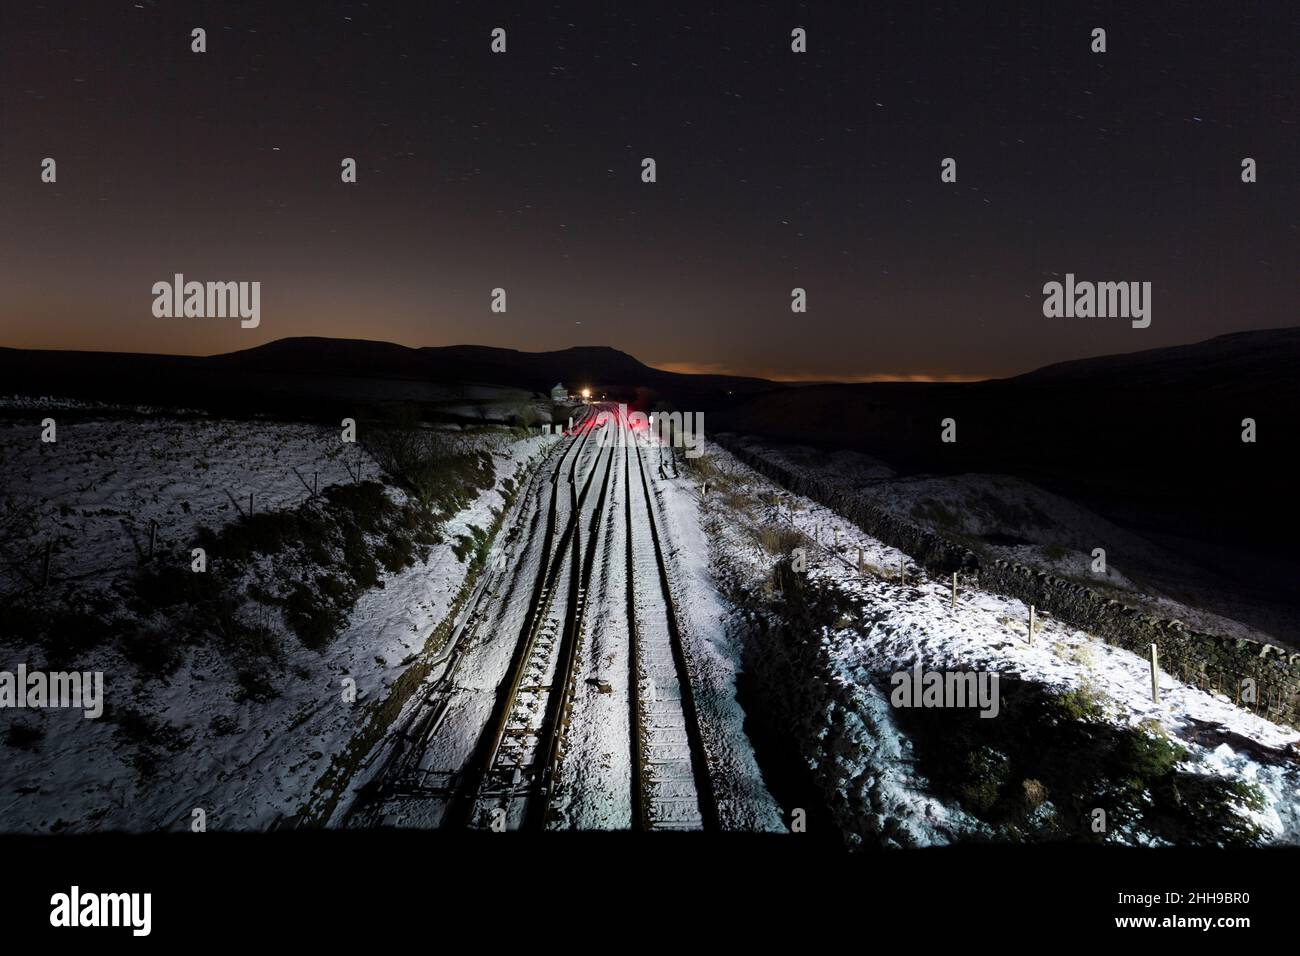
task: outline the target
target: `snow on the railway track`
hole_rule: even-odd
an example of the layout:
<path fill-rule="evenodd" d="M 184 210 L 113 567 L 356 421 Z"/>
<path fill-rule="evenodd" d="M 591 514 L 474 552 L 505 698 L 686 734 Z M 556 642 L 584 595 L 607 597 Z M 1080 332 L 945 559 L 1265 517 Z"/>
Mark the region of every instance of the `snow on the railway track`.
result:
<path fill-rule="evenodd" d="M 562 460 L 553 553 L 542 555 L 543 534 L 520 539 L 512 550 L 514 591 L 506 592 L 507 575 L 494 577 L 480 605 L 441 721 L 432 736 L 416 742 L 421 767 L 473 781 L 470 755 L 486 733 L 500 693 L 508 689 L 511 659 L 519 644 L 521 618 L 539 566 L 561 560 L 550 614 L 562 625 L 569 561 L 553 554 L 569 515 L 568 481 L 571 468 L 579 489 L 586 487 L 579 526 L 582 561 L 590 561 L 590 578 L 572 683 L 571 709 L 549 799 L 546 825 L 552 829 L 626 829 L 632 826 L 641 783 L 633 780 L 633 748 L 686 735 L 685 725 L 633 742 L 633 693 L 640 693 L 643 706 L 668 708 L 660 719 L 684 719 L 672 706 L 679 698 L 664 601 L 637 450 L 628 446 L 576 439 L 578 451 Z M 779 807 L 767 791 L 743 727 L 744 715 L 735 701 L 735 674 L 739 652 L 720 623 L 729 611 L 709 577 L 698 503 L 685 479 L 663 479 L 649 465 L 645 469 L 680 626 L 721 826 L 733 830 L 785 830 Z M 697 792 L 686 746 L 686 778 L 668 780 L 648 771 L 651 822 L 700 828 L 701 810 L 654 800 L 655 791 L 674 798 Z M 383 821 L 400 825 L 435 825 L 451 796 L 449 792 L 396 796 L 384 802 Z M 669 668 L 652 691 L 644 680 L 636 691 L 631 672 L 634 639 L 640 653 Z M 554 463 L 541 466 L 546 475 L 521 521 L 546 524 Z M 521 823 L 526 792 L 507 800 L 479 791 L 478 807 L 505 806 L 508 829 Z M 560 692 L 563 675 L 550 668 L 544 678 L 551 694 Z M 596 547 L 589 557 L 590 532 L 598 516 Z"/>
<path fill-rule="evenodd" d="M 643 468 L 644 452 L 633 455 L 633 570 L 638 670 L 636 687 L 645 783 L 645 822 L 648 829 L 700 830 L 712 825 L 717 808 L 713 795 L 713 760 L 702 759 L 693 740 L 697 725 L 705 738 L 694 695 L 699 688 L 688 654 L 675 645 L 674 620 L 681 644 L 688 642 L 681 629 L 681 600 L 673 587 L 676 550 L 657 502 L 652 469 Z M 669 580 L 670 595 L 666 597 L 660 569 L 661 558 Z"/>
<path fill-rule="evenodd" d="M 624 505 L 621 470 L 609 471 L 609 462 L 622 460 L 581 428 L 578 434 L 556 443 L 527 492 L 501 547 L 508 567 L 492 573 L 467 627 L 455 677 L 448 685 L 432 674 L 427 695 L 414 703 L 415 712 L 439 707 L 442 717 L 428 734 L 412 741 L 417 767 L 442 784 L 430 790 L 404 791 L 404 779 L 387 777 L 376 818 L 387 825 L 412 826 L 460 825 L 460 816 L 446 814 L 453 804 L 472 805 L 471 825 L 481 827 L 495 823 L 509 830 L 542 821 L 553 829 L 623 829 L 631 825 L 631 765 L 628 723 Z M 600 517 L 576 659 L 571 674 L 561 668 L 573 566 L 574 527 L 570 526 L 575 493 L 581 506 L 576 541 L 586 567 L 594 518 Z M 558 762 L 551 766 L 545 744 L 552 727 L 546 718 L 569 687 L 574 691 Z M 542 569 L 548 582 L 536 627 L 524 628 Z M 556 773 L 545 796 L 537 787 L 550 769 Z M 500 747 L 493 747 L 502 713 L 506 717 Z M 484 778 L 480 774 L 490 757 L 491 769 Z M 522 671 L 514 670 L 523 648 Z M 553 518 L 553 538 L 545 531 Z M 492 811 L 506 811 L 494 821 Z"/>
<path fill-rule="evenodd" d="M 632 825 L 632 771 L 629 693 L 629 644 L 626 561 L 626 481 L 623 449 L 614 448 L 612 452 L 601 452 L 595 482 L 603 481 L 606 469 L 612 469 L 584 617 L 584 637 L 579 652 L 570 720 L 553 805 L 557 827 L 581 829 L 629 829 Z M 594 515 L 599 488 L 593 487 L 585 515 Z"/>
<path fill-rule="evenodd" d="M 661 532 L 665 539 L 670 576 L 678 603 L 679 622 L 690 666 L 701 731 L 711 766 L 720 822 L 724 829 L 751 831 L 786 831 L 780 805 L 774 800 L 763 779 L 752 744 L 744 730 L 745 714 L 736 698 L 736 675 L 740 665 L 740 645 L 725 624 L 732 610 L 719 592 L 709 568 L 709 541 L 703 526 L 699 489 L 687 477 L 657 479 L 648 471 L 654 493 L 660 498 L 664 520 Z"/>

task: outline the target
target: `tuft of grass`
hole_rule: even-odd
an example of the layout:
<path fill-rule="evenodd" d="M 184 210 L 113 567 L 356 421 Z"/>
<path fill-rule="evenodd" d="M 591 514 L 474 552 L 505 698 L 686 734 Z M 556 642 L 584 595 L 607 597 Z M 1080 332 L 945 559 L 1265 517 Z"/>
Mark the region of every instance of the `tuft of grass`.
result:
<path fill-rule="evenodd" d="M 1144 790 L 1148 781 L 1170 777 L 1179 763 L 1186 759 L 1187 753 L 1183 747 L 1165 736 L 1155 733 L 1144 727 L 1123 735 L 1114 753 L 1115 765 L 1124 771 L 1129 789 L 1136 791 Z"/>
<path fill-rule="evenodd" d="M 807 541 L 806 535 L 796 529 L 779 524 L 767 524 L 753 531 L 754 537 L 762 548 L 770 554 L 776 556 L 789 555 L 794 549 L 805 545 Z"/>
<path fill-rule="evenodd" d="M 374 550 L 374 557 L 386 572 L 393 573 L 400 571 L 415 563 L 416 555 L 416 546 L 411 539 L 398 535 L 392 535 L 377 544 Z"/>
<path fill-rule="evenodd" d="M 476 563 L 480 563 L 486 552 L 486 548 L 489 540 L 487 532 L 475 525 L 470 525 L 468 534 L 457 535 L 456 542 L 453 546 L 453 551 L 459 561 L 463 562 L 472 557 Z"/>
<path fill-rule="evenodd" d="M 283 664 L 286 655 L 280 641 L 275 632 L 265 624 L 249 624 L 241 620 L 233 623 L 225 635 L 225 646 L 238 661 L 263 661 L 278 665 Z"/>
<path fill-rule="evenodd" d="M 218 714 L 213 717 L 209 724 L 209 728 L 214 735 L 219 736 L 231 736 L 239 732 L 239 722 L 234 716 L 227 714 Z"/>
<path fill-rule="evenodd" d="M 266 703 L 276 698 L 279 692 L 269 674 L 264 670 L 251 667 L 245 667 L 238 670 L 236 675 L 239 688 L 235 698 L 236 702 Z"/>
<path fill-rule="evenodd" d="M 460 451 L 455 448 L 447 434 L 422 427 L 411 413 L 400 413 L 396 421 L 373 425 L 366 430 L 366 444 L 373 457 L 394 481 L 414 496 L 423 508 L 431 509 L 441 516 L 447 516 L 463 508 L 478 491 L 491 487 L 495 479 L 491 455 L 483 451 Z"/>
<path fill-rule="evenodd" d="M 148 779 L 154 777 L 165 759 L 164 752 L 174 753 L 186 748 L 192 742 L 182 729 L 154 717 L 140 710 L 128 707 L 108 711 L 107 716 L 116 726 L 116 734 L 135 748 L 130 760 L 142 778 Z"/>
<path fill-rule="evenodd" d="M 169 677 L 178 669 L 184 658 L 181 646 L 167 631 L 149 627 L 140 627 L 128 631 L 119 638 L 119 648 L 125 658 L 133 663 L 144 673 L 161 678 Z"/>
<path fill-rule="evenodd" d="M 1056 706 L 1060 717 L 1065 720 L 1076 721 L 1100 720 L 1105 716 L 1104 696 L 1090 681 L 1085 679 L 1080 686 L 1060 694 L 1056 700 Z"/>
<path fill-rule="evenodd" d="M 712 456 L 707 452 L 694 458 L 684 457 L 684 466 L 687 471 L 691 472 L 693 477 L 701 481 L 708 480 L 711 486 L 720 479 L 721 473 Z"/>
<path fill-rule="evenodd" d="M 305 647 L 315 649 L 321 649 L 330 643 L 346 623 L 347 617 L 338 605 L 343 603 L 345 585 L 340 579 L 327 575 L 321 575 L 316 578 L 317 589 L 301 581 L 295 582 L 285 604 L 285 620 Z"/>
<path fill-rule="evenodd" d="M 954 790 L 962 805 L 977 815 L 986 816 L 993 812 L 1000 800 L 1011 777 L 1010 759 L 1007 755 L 985 744 L 964 755 L 955 777 Z"/>
<path fill-rule="evenodd" d="M 724 484 L 716 489 L 716 495 L 724 507 L 734 512 L 747 516 L 751 516 L 756 508 L 757 503 L 751 494 L 744 488 L 734 488 Z"/>

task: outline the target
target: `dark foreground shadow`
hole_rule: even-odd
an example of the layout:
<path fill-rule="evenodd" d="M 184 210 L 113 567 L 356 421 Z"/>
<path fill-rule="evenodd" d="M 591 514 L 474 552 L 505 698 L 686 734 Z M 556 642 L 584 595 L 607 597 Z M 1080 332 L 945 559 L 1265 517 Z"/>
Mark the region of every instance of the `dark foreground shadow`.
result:
<path fill-rule="evenodd" d="M 645 933 L 686 949 L 716 940 L 734 949 L 771 948 L 775 939 L 820 948 L 840 940 L 853 945 L 892 929 L 920 942 L 1003 940 L 1030 933 L 1119 934 L 1114 917 L 1174 914 L 1249 915 L 1256 931 L 1289 919 L 1281 903 L 1300 857 L 1292 850 L 1119 850 L 1085 846 L 957 848 L 848 854 L 790 835 L 452 834 L 409 831 L 0 837 L 0 920 L 7 942 L 50 932 L 70 940 L 133 939 L 125 929 L 50 929 L 51 896 L 78 886 L 82 892 L 151 892 L 152 938 L 159 941 L 341 943 L 410 938 L 449 945 L 454 938 L 570 942 L 585 952 L 621 946 Z M 1250 903 L 1192 905 L 1186 894 L 1198 890 L 1250 893 Z M 1120 903 L 1120 895 L 1183 893 L 1179 906 Z"/>

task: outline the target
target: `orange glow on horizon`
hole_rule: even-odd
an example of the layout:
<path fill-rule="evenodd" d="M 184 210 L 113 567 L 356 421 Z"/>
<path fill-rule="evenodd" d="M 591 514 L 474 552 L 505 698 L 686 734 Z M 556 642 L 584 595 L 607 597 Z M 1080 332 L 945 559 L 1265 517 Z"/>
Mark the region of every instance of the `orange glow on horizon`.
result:
<path fill-rule="evenodd" d="M 999 376 L 989 375 L 966 375 L 958 373 L 866 373 L 855 375 L 846 375 L 833 373 L 819 374 L 793 374 L 771 370 L 738 369 L 719 363 L 663 362 L 652 364 L 654 368 L 664 371 L 685 374 L 725 375 L 760 378 L 783 383 L 819 383 L 856 384 L 876 382 L 941 382 L 945 383 L 985 381 Z"/>

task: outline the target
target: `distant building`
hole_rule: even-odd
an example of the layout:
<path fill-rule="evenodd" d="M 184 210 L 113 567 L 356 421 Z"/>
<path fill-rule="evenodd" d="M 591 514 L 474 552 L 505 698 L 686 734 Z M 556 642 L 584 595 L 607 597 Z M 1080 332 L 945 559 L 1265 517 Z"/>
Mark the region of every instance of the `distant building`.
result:
<path fill-rule="evenodd" d="M 562 384 L 558 383 L 551 389 L 551 400 L 558 403 L 563 402 L 567 402 L 569 398 L 568 390 Z"/>

